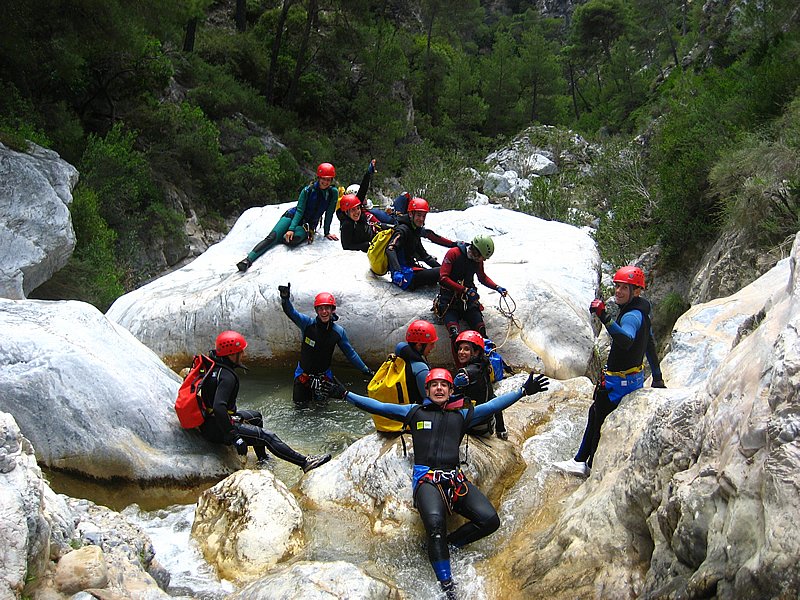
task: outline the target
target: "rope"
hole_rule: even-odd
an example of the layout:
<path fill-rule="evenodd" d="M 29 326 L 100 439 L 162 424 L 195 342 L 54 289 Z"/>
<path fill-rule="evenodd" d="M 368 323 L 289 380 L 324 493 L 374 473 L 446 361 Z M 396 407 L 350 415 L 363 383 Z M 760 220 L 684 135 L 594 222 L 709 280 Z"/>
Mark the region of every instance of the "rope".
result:
<path fill-rule="evenodd" d="M 507 319 L 508 325 L 505 338 L 501 344 L 495 346 L 498 351 L 500 350 L 509 339 L 512 326 L 518 327 L 516 329 L 522 330 L 521 324 L 517 321 L 513 315 L 517 307 L 516 303 L 510 295 L 509 293 L 504 296 L 500 295 L 497 309 L 499 313 Z"/>

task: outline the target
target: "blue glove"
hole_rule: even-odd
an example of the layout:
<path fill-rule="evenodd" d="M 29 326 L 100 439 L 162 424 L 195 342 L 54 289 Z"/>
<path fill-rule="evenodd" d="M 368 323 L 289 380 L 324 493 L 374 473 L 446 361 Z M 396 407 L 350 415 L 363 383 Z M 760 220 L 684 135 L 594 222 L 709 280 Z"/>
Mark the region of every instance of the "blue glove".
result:
<path fill-rule="evenodd" d="M 477 302 L 479 298 L 479 295 L 476 289 L 477 288 L 468 288 L 466 291 L 466 297 L 468 301 L 473 302 Z"/>
<path fill-rule="evenodd" d="M 392 274 L 392 283 L 404 290 L 409 289 L 413 275 L 413 270 L 405 267 L 399 271 L 394 271 Z"/>
<path fill-rule="evenodd" d="M 496 289 L 497 292 L 503 296 L 506 296 L 508 292 L 507 292 L 506 288 L 504 288 L 500 286 L 499 285 Z"/>
<path fill-rule="evenodd" d="M 459 372 L 454 379 L 454 387 L 459 388 L 463 388 L 469 386 L 469 379 L 467 375 L 463 372 Z"/>

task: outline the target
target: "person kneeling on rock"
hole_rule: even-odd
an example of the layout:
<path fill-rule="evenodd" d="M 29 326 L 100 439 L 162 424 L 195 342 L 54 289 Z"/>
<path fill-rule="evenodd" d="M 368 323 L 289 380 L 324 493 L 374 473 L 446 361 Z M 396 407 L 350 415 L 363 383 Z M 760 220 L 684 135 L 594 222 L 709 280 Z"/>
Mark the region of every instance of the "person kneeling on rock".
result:
<path fill-rule="evenodd" d="M 448 370 L 436 367 L 430 371 L 426 379 L 427 397 L 421 405 L 385 403 L 349 392 L 337 380 L 329 383 L 329 394 L 333 397 L 341 397 L 367 412 L 402 422 L 410 428 L 414 450 L 413 485 L 414 503 L 420 514 L 427 534 L 428 556 L 441 587 L 448 599 L 456 598 L 455 586 L 452 578 L 448 544 L 459 548 L 489 535 L 498 529 L 500 520 L 495 509 L 483 493 L 466 478 L 460 467 L 459 446 L 472 420 L 484 419 L 498 411 L 506 408 L 525 396 L 545 391 L 550 381 L 543 375 L 534 376 L 532 372 L 520 389 L 506 393 L 480 405 L 464 407 L 463 399 L 451 395 L 454 389 L 452 376 Z M 446 517 L 454 511 L 469 520 L 448 536 L 446 527 Z"/>
<path fill-rule="evenodd" d="M 274 433 L 263 429 L 263 418 L 260 412 L 253 410 L 237 410 L 236 402 L 239 388 L 239 378 L 234 369 L 244 368 L 241 362 L 247 343 L 244 337 L 236 331 L 224 331 L 217 336 L 214 350 L 209 353 L 216 365 L 204 381 L 201 396 L 203 400 L 206 418 L 199 429 L 203 437 L 212 442 L 233 445 L 240 456 L 247 456 L 248 446 L 252 446 L 260 463 L 267 460 L 267 450 L 279 458 L 299 466 L 305 473 L 331 460 L 330 454 L 304 456 L 291 448 Z"/>

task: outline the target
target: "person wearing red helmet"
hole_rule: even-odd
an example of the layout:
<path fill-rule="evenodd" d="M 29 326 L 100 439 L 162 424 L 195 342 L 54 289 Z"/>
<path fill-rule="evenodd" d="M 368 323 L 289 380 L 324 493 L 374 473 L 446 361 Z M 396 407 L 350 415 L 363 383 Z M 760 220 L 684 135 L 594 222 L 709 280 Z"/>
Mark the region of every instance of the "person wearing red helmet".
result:
<path fill-rule="evenodd" d="M 408 327 L 405 336 L 405 341 L 400 342 L 396 345 L 394 354 L 405 361 L 405 374 L 408 385 L 409 403 L 414 404 L 422 403 L 426 395 L 425 389 L 426 381 L 430 368 L 427 360 L 435 345 L 438 340 L 438 334 L 434 325 L 424 320 L 415 320 Z M 416 384 L 411 386 L 412 380 Z"/>
<path fill-rule="evenodd" d="M 297 205 L 285 212 L 267 236 L 252 249 L 244 259 L 237 264 L 238 271 L 245 272 L 261 256 L 279 241 L 291 247 L 295 247 L 306 241 L 309 243 L 313 242 L 315 232 L 322 221 L 324 236 L 328 239 L 337 241 L 339 237 L 329 231 L 338 200 L 338 190 L 332 184 L 336 173 L 333 165 L 329 163 L 321 163 L 317 168 L 317 181 L 305 186 L 299 195 Z"/>
<path fill-rule="evenodd" d="M 617 270 L 613 278 L 615 289 L 614 299 L 620 310 L 616 320 L 608 313 L 604 301 L 597 299 L 592 301 L 589 310 L 605 327 L 612 340 L 608 358 L 600 381 L 595 388 L 581 445 L 573 459 L 554 463 L 555 467 L 565 472 L 585 477 L 589 477 L 600 438 L 602 425 L 607 416 L 616 409 L 625 395 L 644 387 L 644 360 L 652 334 L 650 318 L 651 310 L 650 303 L 639 295 L 645 288 L 645 275 L 639 267 L 626 266 Z"/>
<path fill-rule="evenodd" d="M 383 229 L 392 227 L 392 225 L 384 223 L 375 215 L 375 211 L 363 207 L 363 200 L 356 195 L 347 193 L 342 197 L 339 204 L 340 208 L 337 213 L 341 222 L 340 234 L 343 249 L 348 250 L 367 252 L 371 242 L 377 232 Z"/>
<path fill-rule="evenodd" d="M 549 382 L 545 376 L 531 373 L 521 388 L 509 392 L 477 406 L 463 406 L 463 399 L 453 398 L 453 379 L 447 369 L 433 368 L 426 377 L 426 396 L 422 404 L 400 404 L 386 403 L 349 392 L 337 380 L 329 384 L 331 396 L 344 398 L 362 410 L 404 423 L 409 427 L 414 450 L 412 481 L 414 503 L 421 516 L 426 531 L 428 556 L 436 576 L 447 598 L 456 598 L 450 563 L 449 546 L 459 548 L 493 533 L 500 525 L 499 516 L 489 500 L 465 475 L 460 467 L 460 444 L 472 420 L 482 420 L 511 405 L 523 397 L 547 390 Z M 463 516 L 468 521 L 448 535 L 446 517 L 453 512 Z"/>
<path fill-rule="evenodd" d="M 328 292 L 322 292 L 315 295 L 314 306 L 316 317 L 301 314 L 293 306 L 290 299 L 290 284 L 278 287 L 283 311 L 302 333 L 300 356 L 294 375 L 293 400 L 299 406 L 307 405 L 314 399 L 325 401 L 327 397 L 322 391 L 322 383 L 333 378 L 331 367 L 333 351 L 338 346 L 347 359 L 358 369 L 370 378 L 374 375 L 373 371 L 366 365 L 352 346 L 343 327 L 335 323 L 338 318 L 336 311 L 337 304 L 334 295 Z"/>
<path fill-rule="evenodd" d="M 461 366 L 456 373 L 455 384 L 457 391 L 477 406 L 486 402 L 495 397 L 490 375 L 491 366 L 485 351 L 485 343 L 483 335 L 477 331 L 467 330 L 459 334 L 454 342 L 457 349 L 457 361 Z M 473 435 L 484 436 L 491 436 L 494 431 L 499 438 L 506 440 L 508 436 L 504 422 L 502 411 L 498 411 L 484 420 L 474 420 L 468 432 Z"/>
<path fill-rule="evenodd" d="M 240 456 L 247 456 L 248 447 L 252 447 L 260 463 L 267 460 L 267 450 L 276 456 L 300 467 L 306 472 L 327 462 L 332 458 L 330 454 L 304 456 L 291 448 L 274 433 L 264 429 L 262 413 L 254 410 L 238 410 L 236 404 L 239 387 L 239 378 L 234 369 L 244 367 L 241 363 L 247 343 L 244 337 L 238 332 L 229 330 L 221 333 L 217 336 L 214 349 L 209 353 L 215 364 L 211 372 L 204 380 L 202 390 L 199 395 L 203 400 L 207 417 L 199 429 L 203 437 L 211 442 L 232 445 Z"/>
<path fill-rule="evenodd" d="M 399 216 L 397 225 L 387 246 L 386 253 L 393 283 L 402 289 L 415 289 L 438 282 L 440 265 L 438 261 L 426 251 L 421 241 L 423 237 L 438 245 L 450 248 L 454 247 L 456 243 L 440 236 L 423 226 L 430 208 L 428 202 L 422 198 L 412 198 L 408 205 L 408 215 Z M 426 263 L 430 268 L 424 269 L 418 261 Z"/>

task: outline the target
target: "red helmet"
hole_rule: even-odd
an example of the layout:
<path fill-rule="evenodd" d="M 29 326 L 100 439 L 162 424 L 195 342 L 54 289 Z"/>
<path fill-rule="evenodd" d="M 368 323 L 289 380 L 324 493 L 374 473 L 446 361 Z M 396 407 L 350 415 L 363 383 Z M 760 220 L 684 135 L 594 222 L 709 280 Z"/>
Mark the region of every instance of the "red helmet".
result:
<path fill-rule="evenodd" d="M 328 177 L 332 178 L 336 176 L 335 167 L 330 163 L 324 162 L 319 165 L 316 172 L 317 176 L 321 178 L 323 177 L 328 178 Z"/>
<path fill-rule="evenodd" d="M 439 340 L 434 326 L 429 322 L 422 320 L 416 320 L 409 325 L 406 335 L 406 341 L 410 343 L 431 343 Z"/>
<path fill-rule="evenodd" d="M 616 272 L 613 278 L 613 282 L 618 283 L 623 283 L 633 285 L 642 289 L 645 289 L 645 277 L 643 272 L 639 267 L 633 266 L 624 266 Z"/>
<path fill-rule="evenodd" d="M 326 292 L 321 292 L 316 295 L 314 302 L 314 308 L 324 305 L 331 306 L 335 308 L 337 306 L 335 298 L 332 293 Z"/>
<path fill-rule="evenodd" d="M 425 386 L 427 387 L 429 383 L 435 380 L 443 380 L 449 383 L 452 388 L 453 384 L 453 378 L 451 374 L 447 369 L 441 368 L 435 368 L 430 370 L 425 380 Z"/>
<path fill-rule="evenodd" d="M 215 348 L 217 356 L 228 356 L 243 351 L 247 347 L 247 343 L 244 337 L 236 331 L 229 330 L 221 333 L 216 337 Z"/>
<path fill-rule="evenodd" d="M 346 194 L 341 198 L 340 203 L 340 209 L 344 211 L 348 211 L 353 208 L 361 205 L 361 201 L 356 195 L 352 194 Z"/>
<path fill-rule="evenodd" d="M 413 212 L 421 212 L 428 213 L 430 210 L 429 203 L 425 199 L 421 198 L 412 198 L 409 202 L 407 211 L 410 213 Z"/>
<path fill-rule="evenodd" d="M 476 331 L 472 330 L 467 330 L 460 333 L 455 340 L 457 344 L 461 342 L 469 342 L 473 344 L 483 350 L 485 349 L 484 340 L 483 336 Z"/>

